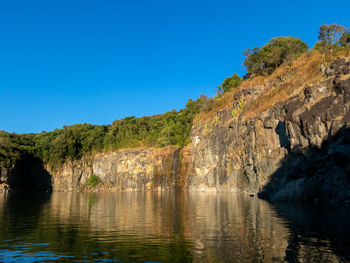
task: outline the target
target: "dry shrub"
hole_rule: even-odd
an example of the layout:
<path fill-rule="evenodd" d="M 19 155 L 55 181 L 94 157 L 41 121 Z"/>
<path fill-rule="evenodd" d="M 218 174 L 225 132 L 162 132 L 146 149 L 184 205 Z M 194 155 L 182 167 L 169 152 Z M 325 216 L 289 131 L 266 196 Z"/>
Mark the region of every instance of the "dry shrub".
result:
<path fill-rule="evenodd" d="M 257 115 L 271 107 L 277 103 L 284 101 L 290 97 L 299 93 L 307 86 L 319 82 L 323 77 L 320 71 L 320 67 L 322 60 L 322 56 L 315 52 L 311 51 L 301 56 L 292 63 L 283 65 L 279 68 L 269 77 L 265 79 L 265 83 L 266 91 L 256 100 L 252 104 L 248 106 L 245 115 L 247 117 L 252 117 Z M 275 84 L 277 81 L 278 85 Z"/>

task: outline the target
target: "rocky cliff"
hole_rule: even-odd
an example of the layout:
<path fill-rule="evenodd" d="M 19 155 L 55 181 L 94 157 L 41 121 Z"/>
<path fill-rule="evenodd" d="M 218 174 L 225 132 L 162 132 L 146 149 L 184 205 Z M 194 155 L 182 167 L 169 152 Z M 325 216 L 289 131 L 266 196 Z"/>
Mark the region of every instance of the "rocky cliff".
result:
<path fill-rule="evenodd" d="M 8 169 L 4 168 L 5 167 L 0 167 L 0 193 L 7 192 L 9 190 L 9 186 L 7 182 Z"/>
<path fill-rule="evenodd" d="M 307 56 L 298 62 L 305 65 L 299 66 L 294 64 L 281 69 L 263 81 L 248 81 L 238 90 L 225 95 L 221 101 L 223 106 L 198 116 L 191 131 L 192 143 L 185 147 L 169 147 L 161 149 L 130 149 L 94 154 L 73 162 L 68 161 L 58 169 L 51 170 L 43 164 L 44 170 L 50 174 L 50 186 L 55 191 L 81 191 L 154 190 L 185 189 L 200 191 L 241 191 L 258 194 L 263 197 L 278 200 L 304 200 L 350 202 L 350 190 L 349 186 L 350 160 L 350 58 L 342 57 L 321 68 L 321 56 L 312 64 Z M 27 171 L 29 166 L 18 163 L 9 171 L 2 169 L 0 173 L 0 182 L 3 190 L 19 184 L 19 179 L 14 180 L 18 166 Z M 96 187 L 88 184 L 91 176 L 99 177 L 99 183 Z M 25 178 L 34 178 L 35 171 Z"/>
<path fill-rule="evenodd" d="M 50 172 L 52 175 L 52 186 L 54 191 L 72 191 L 76 190 L 95 191 L 114 191 L 121 190 L 125 191 L 136 190 L 166 190 L 175 189 L 179 184 L 179 179 L 178 175 L 180 172 L 179 147 L 169 147 L 160 149 L 128 149 L 107 153 L 99 153 L 89 156 L 84 156 L 81 160 L 73 162 L 67 162 L 56 170 Z M 89 185 L 89 178 L 92 176 L 96 176 L 99 180 L 98 185 Z"/>
<path fill-rule="evenodd" d="M 220 110 L 208 118 L 197 122 L 192 131 L 193 172 L 188 179 L 190 188 L 199 189 L 211 189 L 229 191 L 244 191 L 258 193 L 263 197 L 280 200 L 304 200 L 349 202 L 350 198 L 349 178 L 350 166 L 350 129 L 350 65 L 349 58 L 341 58 L 332 63 L 329 67 L 323 69 L 323 76 L 321 81 L 307 85 L 293 87 L 295 95 L 274 105 L 266 110 L 252 113 L 249 109 L 262 107 L 253 105 L 266 103 L 263 99 L 269 85 L 254 86 L 244 89 L 233 95 L 231 100 L 233 105 Z M 237 101 L 244 97 L 245 104 L 241 109 L 241 113 L 237 118 Z M 296 78 L 291 73 L 289 78 Z M 289 81 L 287 76 L 283 82 Z"/>

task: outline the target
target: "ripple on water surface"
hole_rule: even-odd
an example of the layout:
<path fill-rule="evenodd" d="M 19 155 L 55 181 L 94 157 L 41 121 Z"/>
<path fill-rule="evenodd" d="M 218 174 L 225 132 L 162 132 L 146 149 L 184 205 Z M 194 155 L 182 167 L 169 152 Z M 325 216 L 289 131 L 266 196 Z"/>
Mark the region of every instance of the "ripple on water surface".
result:
<path fill-rule="evenodd" d="M 35 196 L 13 195 L 0 195 L 0 262 L 184 262 L 345 262 L 350 259 L 350 231 L 347 221 L 350 215 L 349 208 L 293 205 L 284 203 L 272 205 L 264 201 L 238 194 L 153 192 L 137 192 L 132 193 L 54 193 L 50 195 Z"/>

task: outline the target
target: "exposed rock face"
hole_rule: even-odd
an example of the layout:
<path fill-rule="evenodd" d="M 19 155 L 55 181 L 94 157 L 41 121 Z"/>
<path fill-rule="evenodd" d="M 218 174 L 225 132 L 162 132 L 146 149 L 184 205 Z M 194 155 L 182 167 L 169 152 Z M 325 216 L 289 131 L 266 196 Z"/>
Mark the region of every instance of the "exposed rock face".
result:
<path fill-rule="evenodd" d="M 180 167 L 179 162 L 179 147 L 169 147 L 161 149 L 129 149 L 108 153 L 100 153 L 90 156 L 85 157 L 78 161 L 65 163 L 62 167 L 55 171 L 51 171 L 52 177 L 53 191 L 63 191 L 86 190 L 91 191 L 144 190 L 165 190 L 174 189 L 178 183 L 177 181 Z M 88 180 L 93 175 L 97 176 L 100 180 L 100 184 L 93 187 L 89 185 Z"/>
<path fill-rule="evenodd" d="M 274 173 L 281 165 L 281 161 L 288 151 L 285 146 L 288 142 L 284 123 L 278 119 L 281 109 L 281 105 L 277 107 L 253 119 L 243 120 L 242 115 L 238 119 L 233 119 L 231 111 L 227 109 L 218 112 L 216 116 L 209 120 L 203 123 L 199 123 L 193 130 L 191 135 L 192 139 L 192 143 L 194 174 L 190 176 L 189 181 L 190 188 L 197 189 L 209 188 L 213 190 L 258 192 L 262 185 L 266 184 L 270 175 Z"/>
<path fill-rule="evenodd" d="M 0 167 L 0 193 L 4 193 L 8 191 L 9 187 L 8 182 L 7 184 L 8 180 L 8 169 L 4 168 L 5 167 Z"/>
<path fill-rule="evenodd" d="M 349 74 L 350 74 L 350 62 L 348 58 L 343 58 L 335 61 L 327 68 L 323 71 L 323 75 L 324 73 L 327 77 L 332 76 L 337 76 L 344 74 L 344 75 Z M 322 68 L 321 69 L 322 71 Z"/>
<path fill-rule="evenodd" d="M 349 176 L 350 170 L 350 79 L 348 75 L 350 68 L 349 60 L 341 59 L 334 62 L 327 70 L 328 79 L 316 85 L 305 88 L 303 93 L 275 106 L 253 118 L 244 118 L 243 113 L 238 119 L 234 119 L 229 109 L 221 110 L 213 117 L 201 123 L 197 123 L 191 134 L 192 140 L 193 162 L 194 173 L 189 176 L 189 186 L 193 189 L 199 189 L 235 191 L 260 192 L 260 196 L 280 200 L 331 200 L 339 202 L 349 202 L 350 198 Z M 260 94 L 256 92 L 250 92 L 247 97 L 253 101 Z M 250 91 L 245 89 L 246 95 Z"/>

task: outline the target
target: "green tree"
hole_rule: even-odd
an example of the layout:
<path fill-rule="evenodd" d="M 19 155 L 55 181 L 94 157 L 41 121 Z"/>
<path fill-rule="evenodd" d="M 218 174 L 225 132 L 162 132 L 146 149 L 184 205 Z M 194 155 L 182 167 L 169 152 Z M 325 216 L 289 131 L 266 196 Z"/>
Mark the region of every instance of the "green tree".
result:
<path fill-rule="evenodd" d="M 350 45 L 350 30 L 348 29 L 344 31 L 339 41 L 339 44 L 344 47 L 349 47 Z"/>
<path fill-rule="evenodd" d="M 249 49 L 245 50 L 243 53 L 246 57 L 244 61 L 244 64 L 248 72 L 246 78 L 253 74 L 264 75 L 269 75 L 277 68 L 285 62 L 290 62 L 298 56 L 308 50 L 307 44 L 298 38 L 290 37 L 278 37 L 273 39 L 259 50 L 259 48 Z"/>
<path fill-rule="evenodd" d="M 224 82 L 219 86 L 217 88 L 217 93 L 218 95 L 222 95 L 223 93 L 227 92 L 233 88 L 237 88 L 242 82 L 243 80 L 238 74 L 234 73 L 231 77 L 225 78 Z"/>
<path fill-rule="evenodd" d="M 243 55 L 246 56 L 245 61 L 244 59 L 243 65 L 245 66 L 248 73 L 247 72 L 246 78 L 253 74 L 260 74 L 263 68 L 263 63 L 262 58 L 260 55 L 260 48 L 256 47 L 252 49 L 246 49 L 243 51 Z"/>
<path fill-rule="evenodd" d="M 319 32 L 318 38 L 319 40 L 324 42 L 332 54 L 334 46 L 339 44 L 339 40 L 340 40 L 345 30 L 345 27 L 341 25 L 333 24 L 327 25 L 325 24 L 320 27 Z"/>

